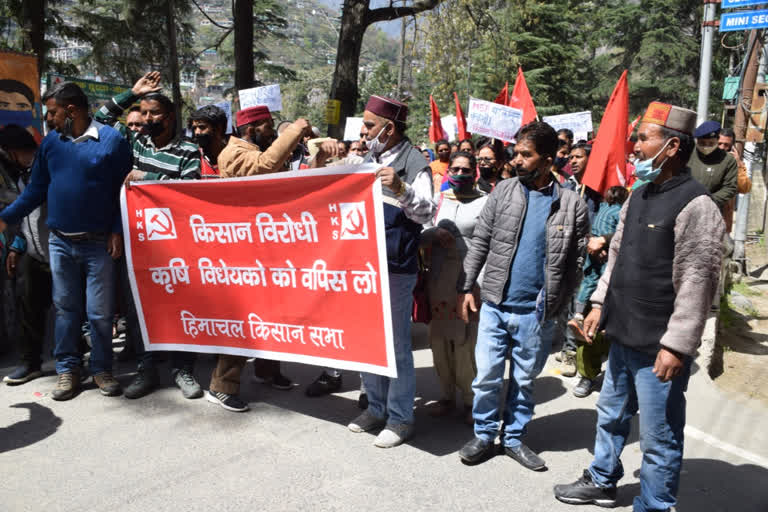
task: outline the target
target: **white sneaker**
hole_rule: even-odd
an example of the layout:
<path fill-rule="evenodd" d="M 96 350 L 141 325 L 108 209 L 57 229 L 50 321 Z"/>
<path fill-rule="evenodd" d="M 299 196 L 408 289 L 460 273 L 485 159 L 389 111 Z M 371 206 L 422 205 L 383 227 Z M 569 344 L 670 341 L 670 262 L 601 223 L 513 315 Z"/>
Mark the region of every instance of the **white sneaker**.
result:
<path fill-rule="evenodd" d="M 377 437 L 374 442 L 374 446 L 381 448 L 390 448 L 398 446 L 402 444 L 413 436 L 414 430 L 414 424 L 397 424 L 395 425 L 388 425 Z"/>
<path fill-rule="evenodd" d="M 356 433 L 360 433 L 369 431 L 384 425 L 386 423 L 385 418 L 380 418 L 374 415 L 367 410 L 365 410 L 348 425 L 349 430 Z"/>

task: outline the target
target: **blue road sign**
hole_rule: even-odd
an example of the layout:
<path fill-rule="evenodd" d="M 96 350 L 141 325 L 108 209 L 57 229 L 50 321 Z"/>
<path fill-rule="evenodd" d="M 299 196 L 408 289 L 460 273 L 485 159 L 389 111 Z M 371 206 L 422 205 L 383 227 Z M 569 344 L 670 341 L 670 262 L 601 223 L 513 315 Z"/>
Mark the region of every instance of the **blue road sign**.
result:
<path fill-rule="evenodd" d="M 722 14 L 720 21 L 720 32 L 731 31 L 749 30 L 754 29 L 768 28 L 768 8 L 767 10 L 747 11 L 731 12 Z"/>
<path fill-rule="evenodd" d="M 751 6 L 768 3 L 766 0 L 721 0 L 721 8 L 726 9 Z"/>

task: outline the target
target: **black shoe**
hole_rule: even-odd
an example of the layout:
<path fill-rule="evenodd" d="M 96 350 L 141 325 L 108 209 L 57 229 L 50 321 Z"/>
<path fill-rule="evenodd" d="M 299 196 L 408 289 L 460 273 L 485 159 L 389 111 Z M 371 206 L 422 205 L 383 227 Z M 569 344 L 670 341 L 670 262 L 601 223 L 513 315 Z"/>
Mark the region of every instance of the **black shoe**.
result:
<path fill-rule="evenodd" d="M 159 378 L 157 372 L 154 368 L 147 368 L 149 369 L 140 368 L 132 382 L 123 391 L 125 398 L 134 399 L 142 397 L 153 391 L 159 385 Z"/>
<path fill-rule="evenodd" d="M 581 398 L 587 397 L 591 393 L 594 383 L 594 381 L 585 377 L 580 377 L 580 379 L 576 386 L 574 387 L 573 392 L 574 396 Z"/>
<path fill-rule="evenodd" d="M 279 373 L 273 377 L 269 383 L 273 388 L 280 390 L 289 390 L 293 389 L 294 385 L 293 381 L 288 378 L 280 373 Z"/>
<path fill-rule="evenodd" d="M 206 393 L 206 398 L 209 402 L 218 404 L 226 410 L 236 412 L 244 412 L 249 410 L 249 406 L 236 395 L 229 394 L 208 390 Z"/>
<path fill-rule="evenodd" d="M 526 468 L 535 471 L 542 471 L 546 469 L 546 464 L 544 460 L 523 443 L 514 448 L 504 446 L 505 454 L 519 463 Z"/>
<path fill-rule="evenodd" d="M 489 442 L 479 438 L 475 437 L 464 445 L 459 452 L 459 456 L 462 461 L 468 464 L 476 464 L 492 457 L 494 453 L 495 446 L 493 442 Z"/>
<path fill-rule="evenodd" d="M 616 506 L 616 486 L 604 488 L 598 487 L 593 481 L 589 470 L 584 470 L 583 476 L 575 482 L 570 484 L 554 485 L 554 496 L 560 501 L 569 504 L 593 504 L 600 507 L 611 508 Z"/>
<path fill-rule="evenodd" d="M 369 403 L 366 393 L 360 393 L 357 404 L 358 404 L 358 408 L 362 410 L 367 410 Z"/>
<path fill-rule="evenodd" d="M 319 377 L 306 388 L 305 393 L 307 397 L 317 397 L 333 393 L 339 391 L 342 385 L 342 375 L 334 376 L 330 375 L 324 371 Z"/>
<path fill-rule="evenodd" d="M 33 366 L 27 363 L 24 363 L 18 367 L 10 374 L 4 377 L 3 380 L 7 385 L 13 386 L 25 383 L 42 376 L 41 370 L 39 366 Z"/>

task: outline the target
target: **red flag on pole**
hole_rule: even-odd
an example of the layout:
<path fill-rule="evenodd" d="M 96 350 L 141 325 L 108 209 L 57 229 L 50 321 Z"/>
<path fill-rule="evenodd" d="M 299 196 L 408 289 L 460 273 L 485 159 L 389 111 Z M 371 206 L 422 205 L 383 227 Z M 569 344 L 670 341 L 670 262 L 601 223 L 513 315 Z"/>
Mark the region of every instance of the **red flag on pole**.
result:
<path fill-rule="evenodd" d="M 629 125 L 628 130 L 627 137 L 628 141 L 630 139 L 633 132 L 640 120 L 642 116 L 637 116 L 637 118 Z"/>
<path fill-rule="evenodd" d="M 429 130 L 429 138 L 432 143 L 435 143 L 439 140 L 449 138 L 443 128 L 438 108 L 431 94 L 430 96 L 430 104 L 431 120 Z"/>
<path fill-rule="evenodd" d="M 536 109 L 523 74 L 522 68 L 519 66 L 516 80 L 512 94 L 509 99 L 508 106 L 522 110 L 522 126 L 527 124 L 536 120 L 537 116 Z"/>
<path fill-rule="evenodd" d="M 626 186 L 626 128 L 628 124 L 628 112 L 629 108 L 628 93 L 627 69 L 621 76 L 609 100 L 596 137 L 593 144 L 593 148 L 581 183 L 602 195 L 609 188 L 613 186 Z"/>
<path fill-rule="evenodd" d="M 497 96 L 495 100 L 493 102 L 498 104 L 507 105 L 508 99 L 508 82 L 505 82 L 505 84 L 503 88 Z"/>
<path fill-rule="evenodd" d="M 456 113 L 458 132 L 458 139 L 463 140 L 469 138 L 469 134 L 467 131 L 467 122 L 460 104 L 458 96 L 456 92 L 454 92 L 455 103 Z"/>

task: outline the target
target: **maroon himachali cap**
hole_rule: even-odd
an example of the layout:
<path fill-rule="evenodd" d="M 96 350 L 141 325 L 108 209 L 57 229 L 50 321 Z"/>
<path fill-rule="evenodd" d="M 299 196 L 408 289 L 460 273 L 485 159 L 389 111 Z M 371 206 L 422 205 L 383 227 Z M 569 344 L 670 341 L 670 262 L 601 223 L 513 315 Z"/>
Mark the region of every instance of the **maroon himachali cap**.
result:
<path fill-rule="evenodd" d="M 256 122 L 272 119 L 271 114 L 267 106 L 262 105 L 258 105 L 238 111 L 236 115 L 236 123 L 237 127 Z"/>
<path fill-rule="evenodd" d="M 376 95 L 372 95 L 369 99 L 366 105 L 365 110 L 384 118 L 393 121 L 406 122 L 407 119 L 408 109 L 407 105 L 396 100 Z"/>

